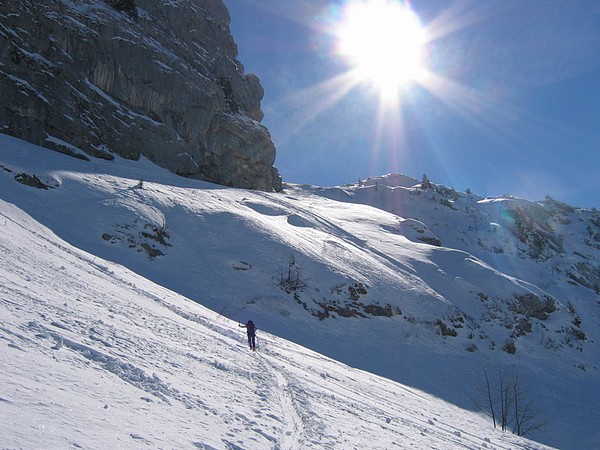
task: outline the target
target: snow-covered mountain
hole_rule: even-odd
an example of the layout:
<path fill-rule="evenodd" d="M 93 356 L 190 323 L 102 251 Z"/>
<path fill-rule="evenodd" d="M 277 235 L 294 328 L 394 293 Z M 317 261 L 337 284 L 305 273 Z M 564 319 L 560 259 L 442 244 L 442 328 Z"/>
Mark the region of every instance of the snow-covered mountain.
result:
<path fill-rule="evenodd" d="M 486 420 L 419 391 L 336 362 L 314 352 L 264 332 L 260 333 L 258 353 L 248 352 L 235 323 L 118 265 L 71 246 L 15 206 L 0 200 L 0 215 L 3 231 L 0 235 L 2 293 L 0 300 L 1 369 L 0 420 L 2 448 L 160 448 L 245 449 L 353 448 L 360 449 L 411 448 L 546 448 L 493 429 Z"/>
<path fill-rule="evenodd" d="M 490 419 L 445 404 L 474 409 L 487 373 L 496 392 L 499 374 L 522 381 L 526 401 L 536 408 L 535 422 L 547 424 L 530 437 L 558 448 L 597 448 L 600 442 L 597 426 L 599 339 L 598 252 L 600 214 L 550 200 L 534 202 L 508 197 L 485 199 L 398 175 L 375 178 L 359 184 L 332 188 L 288 185 L 280 194 L 233 189 L 179 177 L 144 160 L 136 162 L 121 159 L 82 161 L 0 134 L 0 188 L 2 204 L 2 337 L 4 341 L 1 397 L 4 446 L 98 447 L 107 442 L 125 446 L 236 448 L 542 448 L 507 433 L 496 433 Z M 249 319 L 258 323 L 260 350 L 256 355 L 245 350 L 235 322 Z"/>

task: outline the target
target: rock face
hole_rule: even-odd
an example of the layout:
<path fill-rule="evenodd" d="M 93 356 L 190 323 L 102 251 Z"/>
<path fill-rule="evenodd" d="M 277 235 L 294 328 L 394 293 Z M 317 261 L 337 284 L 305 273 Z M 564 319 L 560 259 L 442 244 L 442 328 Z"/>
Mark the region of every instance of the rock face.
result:
<path fill-rule="evenodd" d="M 47 2 L 32 0 L 5 0 L 0 5 L 0 131 L 61 152 L 77 155 L 77 148 L 92 156 L 111 159 L 114 153 L 130 159 L 137 159 L 142 155 L 173 172 L 226 185 L 269 191 L 281 189 L 281 178 L 274 166 L 275 148 L 267 129 L 259 123 L 263 117 L 260 107 L 263 91 L 256 75 L 244 74 L 244 68 L 237 60 L 237 47 L 229 31 L 230 15 L 221 0 L 66 0 Z"/>

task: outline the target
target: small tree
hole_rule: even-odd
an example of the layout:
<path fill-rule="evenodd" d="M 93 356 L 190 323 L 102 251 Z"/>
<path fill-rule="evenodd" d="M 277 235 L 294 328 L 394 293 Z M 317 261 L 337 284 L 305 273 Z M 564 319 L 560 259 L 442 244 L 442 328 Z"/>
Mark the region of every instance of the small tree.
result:
<path fill-rule="evenodd" d="M 484 366 L 484 373 L 486 385 L 485 387 L 485 391 L 487 395 L 487 399 L 489 410 L 489 414 L 492 418 L 494 427 L 495 429 L 497 426 L 495 409 L 489 377 L 487 371 Z M 485 413 L 487 413 L 480 405 L 476 405 Z"/>
<path fill-rule="evenodd" d="M 426 174 L 423 174 L 422 182 L 421 185 L 421 189 L 424 190 L 431 189 L 432 187 L 432 185 L 429 179 Z"/>
<path fill-rule="evenodd" d="M 478 398 L 472 399 L 476 406 L 485 414 L 492 418 L 494 428 L 500 428 L 504 431 L 511 431 L 518 436 L 525 436 L 544 427 L 547 423 L 540 419 L 540 413 L 534 405 L 531 399 L 531 391 L 525 387 L 520 376 L 516 374 L 511 375 L 502 370 L 498 370 L 498 378 L 492 381 L 484 365 L 483 376 L 485 384 L 477 388 L 479 392 Z"/>
<path fill-rule="evenodd" d="M 278 286 L 288 294 L 293 292 L 300 291 L 307 287 L 307 280 L 303 275 L 302 270 L 302 266 L 297 263 L 294 255 L 291 255 L 288 260 L 287 268 L 280 270 Z"/>
<path fill-rule="evenodd" d="M 511 381 L 511 393 L 513 400 L 513 433 L 519 436 L 525 436 L 533 432 L 546 426 L 546 422 L 540 420 L 540 412 L 533 404 L 524 388 L 519 375 L 516 375 Z"/>

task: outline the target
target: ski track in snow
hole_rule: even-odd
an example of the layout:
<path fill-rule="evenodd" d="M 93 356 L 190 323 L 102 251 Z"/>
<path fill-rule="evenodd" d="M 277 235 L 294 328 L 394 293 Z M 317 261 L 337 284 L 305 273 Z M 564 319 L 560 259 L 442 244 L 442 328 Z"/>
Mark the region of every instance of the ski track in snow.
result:
<path fill-rule="evenodd" d="M 276 367 L 274 362 L 269 361 L 269 357 L 265 355 L 261 361 L 264 361 L 263 366 L 269 370 L 275 377 L 277 381 L 277 388 L 281 404 L 281 408 L 283 413 L 283 427 L 281 436 L 279 440 L 279 450 L 296 450 L 302 448 L 303 421 L 297 411 L 292 391 L 285 374 L 280 368 Z"/>

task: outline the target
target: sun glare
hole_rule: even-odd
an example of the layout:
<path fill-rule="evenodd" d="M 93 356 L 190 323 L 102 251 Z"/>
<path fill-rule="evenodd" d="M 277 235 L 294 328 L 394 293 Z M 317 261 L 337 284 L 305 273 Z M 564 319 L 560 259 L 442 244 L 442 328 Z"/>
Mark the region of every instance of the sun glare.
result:
<path fill-rule="evenodd" d="M 397 94 L 399 89 L 420 78 L 425 71 L 422 65 L 422 48 L 426 39 L 426 34 L 419 21 L 408 5 L 403 2 L 388 0 L 360 0 L 347 3 L 336 29 L 337 49 L 353 68 L 353 73 L 358 82 L 368 82 L 375 86 L 384 97 Z"/>

